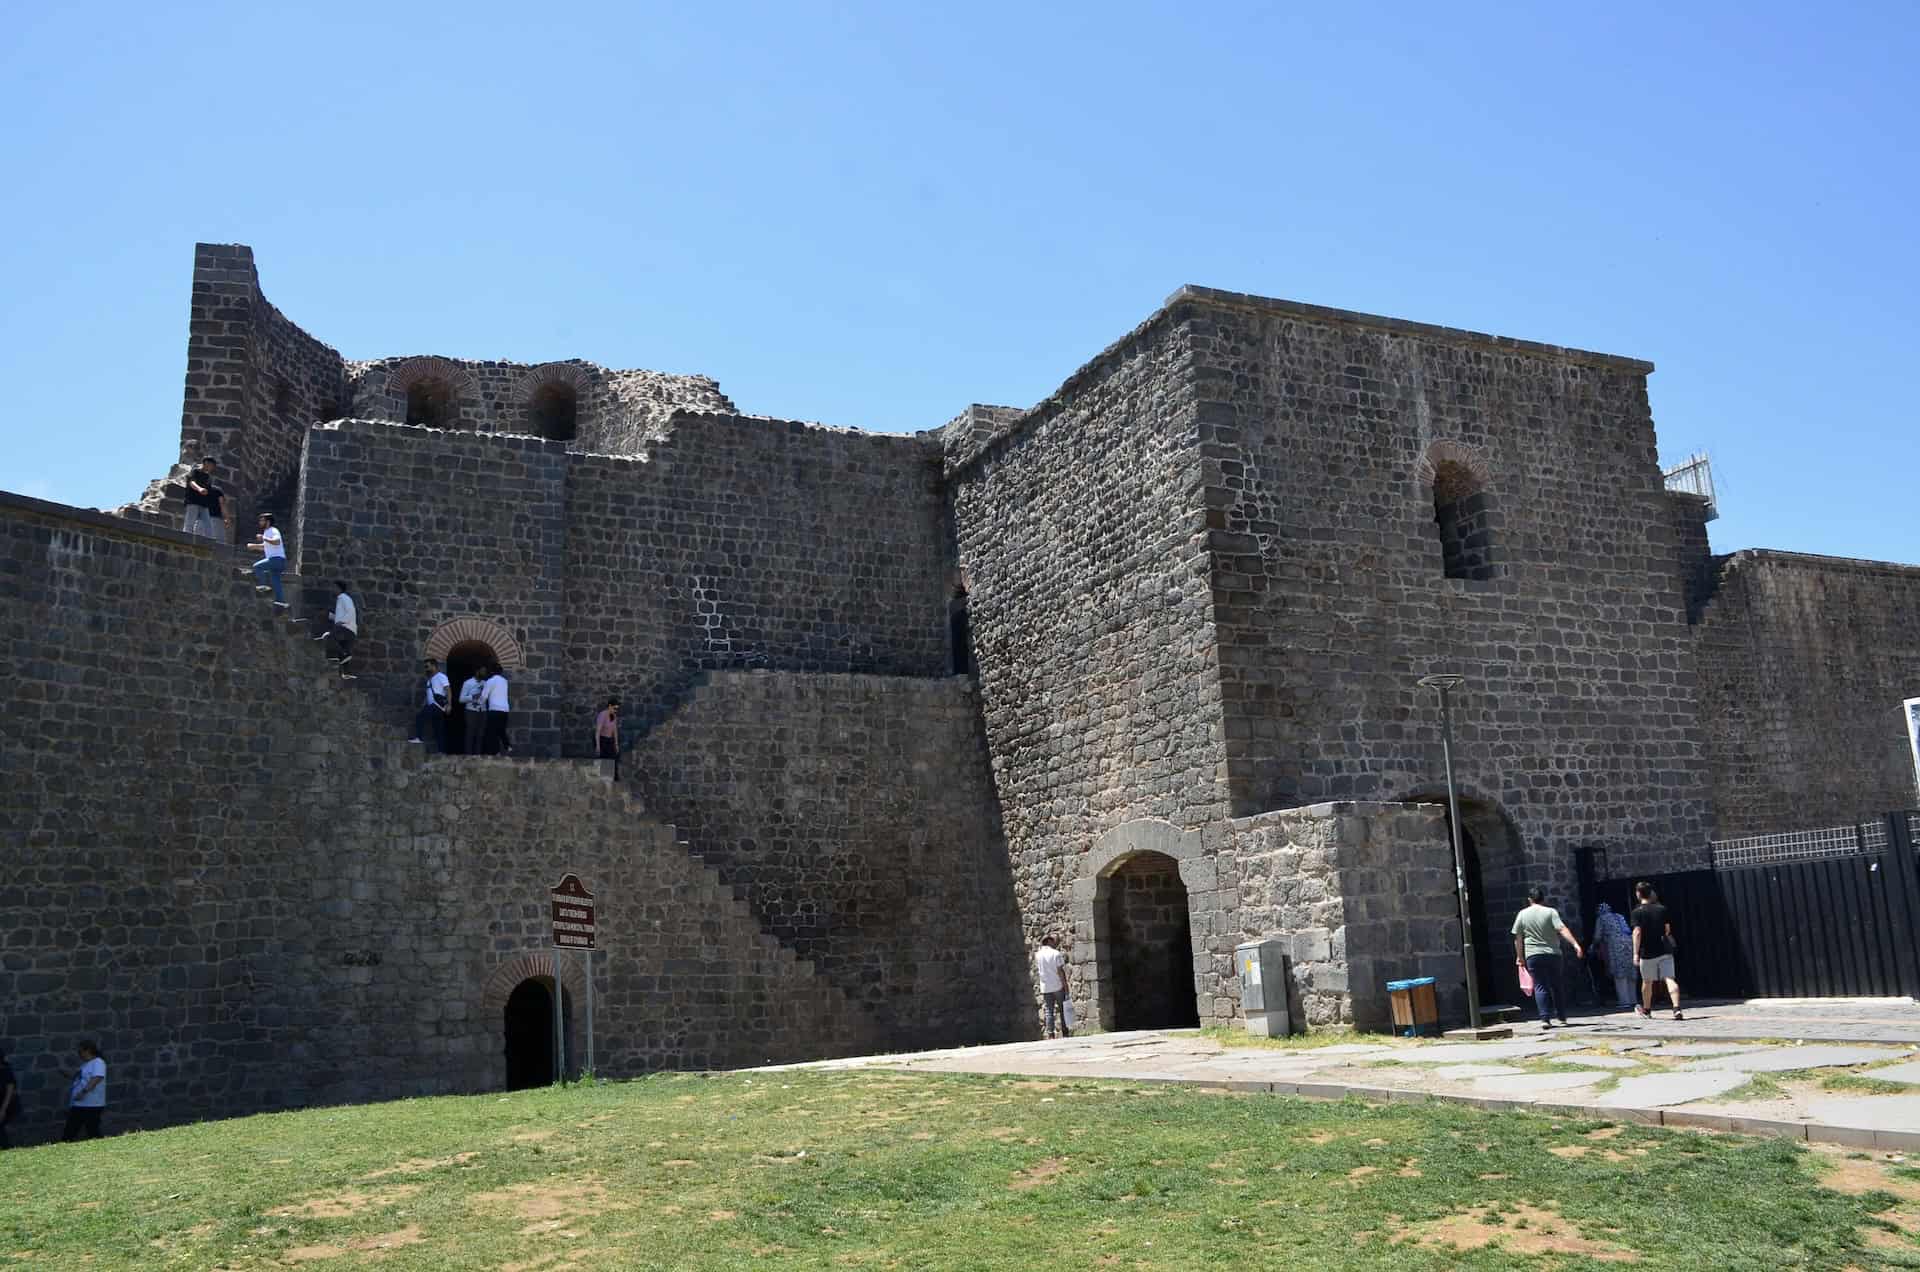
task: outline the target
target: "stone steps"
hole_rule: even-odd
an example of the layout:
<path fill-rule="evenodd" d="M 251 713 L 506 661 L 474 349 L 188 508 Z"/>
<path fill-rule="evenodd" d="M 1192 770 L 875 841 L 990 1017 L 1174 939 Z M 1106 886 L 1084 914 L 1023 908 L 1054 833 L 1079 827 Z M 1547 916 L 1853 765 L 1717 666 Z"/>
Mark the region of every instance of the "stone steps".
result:
<path fill-rule="evenodd" d="M 671 826 L 655 817 L 625 782 L 614 782 L 612 762 L 461 756 L 463 762 L 550 766 L 561 765 L 578 774 L 578 779 L 603 791 L 642 827 L 654 827 L 669 835 L 693 872 L 693 896 L 698 903 L 714 906 L 722 915 L 753 933 L 753 950 L 775 975 L 809 987 L 819 994 L 828 1018 L 847 1022 L 877 1045 L 883 1033 L 872 1016 L 817 970 L 815 964 L 778 937 L 766 931 L 748 901 Z M 235 586 L 258 598 L 263 620 L 284 631 L 286 638 L 312 650 L 306 657 L 334 694 L 359 693 L 353 680 L 341 676 L 324 655 L 331 643 L 313 639 L 323 627 L 314 614 L 297 612 L 311 601 L 308 581 L 290 572 L 282 575 L 282 588 L 291 605 L 287 610 L 274 609 L 269 594 L 256 593 L 250 568 L 243 575 L 237 562 L 221 565 Z M 440 757 L 406 741 L 399 730 L 385 729 L 369 720 L 369 730 L 392 762 L 422 764 Z M 313 738 L 312 758 L 330 753 L 326 737 Z"/>

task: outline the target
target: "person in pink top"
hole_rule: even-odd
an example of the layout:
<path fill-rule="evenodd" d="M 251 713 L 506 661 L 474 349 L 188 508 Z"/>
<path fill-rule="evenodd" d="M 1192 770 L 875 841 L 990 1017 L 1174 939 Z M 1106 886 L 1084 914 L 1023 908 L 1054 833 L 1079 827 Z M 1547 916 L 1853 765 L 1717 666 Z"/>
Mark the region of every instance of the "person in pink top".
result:
<path fill-rule="evenodd" d="M 599 759 L 613 759 L 615 766 L 614 777 L 618 778 L 619 742 L 618 726 L 620 706 L 620 699 L 616 696 L 608 698 L 601 711 L 596 715 L 594 723 L 595 753 Z"/>

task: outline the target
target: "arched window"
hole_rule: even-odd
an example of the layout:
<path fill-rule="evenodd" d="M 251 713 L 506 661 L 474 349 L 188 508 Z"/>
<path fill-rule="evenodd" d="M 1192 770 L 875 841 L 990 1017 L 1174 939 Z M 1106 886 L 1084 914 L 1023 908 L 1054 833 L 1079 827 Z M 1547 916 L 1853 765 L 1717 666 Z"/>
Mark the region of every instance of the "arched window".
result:
<path fill-rule="evenodd" d="M 423 376 L 413 380 L 407 384 L 406 424 L 439 429 L 451 427 L 456 418 L 455 394 L 449 382 L 439 377 Z"/>
<path fill-rule="evenodd" d="M 1495 577 L 1491 497 L 1478 476 L 1462 462 L 1449 459 L 1434 464 L 1433 490 L 1434 516 L 1442 551 L 1443 571 L 1446 578 L 1485 580 Z"/>
<path fill-rule="evenodd" d="M 533 430 L 537 435 L 552 440 L 571 441 L 577 436 L 578 396 L 574 386 L 563 381 L 547 381 L 536 390 L 529 401 L 528 408 Z"/>

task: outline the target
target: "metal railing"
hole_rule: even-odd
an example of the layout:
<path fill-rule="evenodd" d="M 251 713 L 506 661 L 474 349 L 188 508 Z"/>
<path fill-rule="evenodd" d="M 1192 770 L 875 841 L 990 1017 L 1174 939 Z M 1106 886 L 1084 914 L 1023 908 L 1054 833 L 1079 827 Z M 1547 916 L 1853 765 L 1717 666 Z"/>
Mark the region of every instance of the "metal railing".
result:
<path fill-rule="evenodd" d="M 1710 841 L 1714 868 L 1757 865 L 1884 852 L 1887 847 L 1887 827 L 1883 819 L 1851 825 L 1747 836 Z"/>

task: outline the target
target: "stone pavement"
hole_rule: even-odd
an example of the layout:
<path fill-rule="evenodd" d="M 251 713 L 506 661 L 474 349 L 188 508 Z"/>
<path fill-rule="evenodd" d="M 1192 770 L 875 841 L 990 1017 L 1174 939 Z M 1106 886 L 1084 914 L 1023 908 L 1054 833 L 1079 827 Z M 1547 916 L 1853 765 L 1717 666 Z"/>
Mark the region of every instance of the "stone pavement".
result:
<path fill-rule="evenodd" d="M 1903 1038 L 1851 1045 L 1669 1043 L 1655 1036 L 1622 1037 L 1605 1028 L 1578 1025 L 1542 1035 L 1526 1025 L 1523 1036 L 1483 1043 L 1392 1039 L 1322 1045 L 1313 1037 L 1263 1045 L 1231 1046 L 1192 1031 L 1140 1031 L 887 1056 L 857 1057 L 789 1067 L 855 1068 L 1181 1083 L 1206 1088 L 1383 1101 L 1450 1100 L 1493 1110 L 1530 1109 L 1901 1151 L 1920 1151 L 1920 1053 Z M 1861 1014 L 1849 1027 L 1880 1029 Z"/>
<path fill-rule="evenodd" d="M 1771 999 L 1682 1001 L 1686 1019 L 1674 1022 L 1669 1011 L 1658 1009 L 1652 1018 L 1640 1019 L 1630 1011 L 1590 1013 L 1574 1019 L 1610 1036 L 1644 1038 L 1711 1040 L 1758 1040 L 1781 1039 L 1794 1041 L 1920 1043 L 1920 1003 L 1911 998 L 1838 998 L 1804 999 Z M 1532 1024 L 1518 1026 L 1519 1030 L 1532 1030 Z"/>

